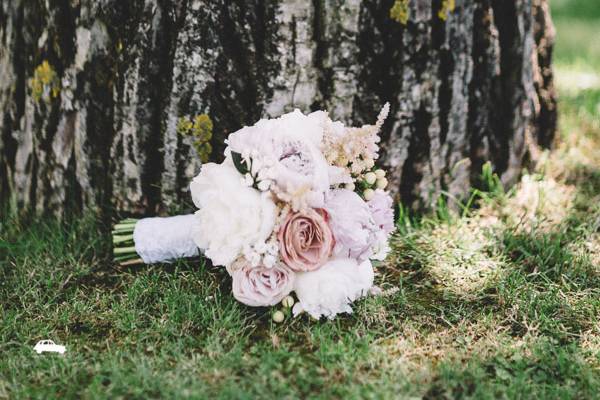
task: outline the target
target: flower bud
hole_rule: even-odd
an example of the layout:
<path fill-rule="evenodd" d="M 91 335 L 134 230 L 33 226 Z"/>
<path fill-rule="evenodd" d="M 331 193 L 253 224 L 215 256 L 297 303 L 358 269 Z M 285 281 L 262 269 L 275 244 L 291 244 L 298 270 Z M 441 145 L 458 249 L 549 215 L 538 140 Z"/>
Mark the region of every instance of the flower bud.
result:
<path fill-rule="evenodd" d="M 377 179 L 377 183 L 376 185 L 378 189 L 385 189 L 388 184 L 388 180 L 385 177 Z"/>
<path fill-rule="evenodd" d="M 356 190 L 355 189 L 355 184 L 351 182 L 350 183 L 346 183 L 345 185 L 345 189 L 352 191 Z"/>
<path fill-rule="evenodd" d="M 369 159 L 364 160 L 364 164 L 367 169 L 372 169 L 375 163 L 373 159 L 371 158 Z"/>
<path fill-rule="evenodd" d="M 285 316 L 283 312 L 279 310 L 278 310 L 274 312 L 272 316 L 272 320 L 276 323 L 282 323 L 285 318 Z"/>
<path fill-rule="evenodd" d="M 374 197 L 375 193 L 372 189 L 367 189 L 363 192 L 363 196 L 366 201 L 368 201 L 372 199 Z"/>
<path fill-rule="evenodd" d="M 378 179 L 379 178 L 384 178 L 386 174 L 384 170 L 382 169 L 378 169 L 374 171 L 374 172 Z"/>
<path fill-rule="evenodd" d="M 271 182 L 268 180 L 261 180 L 258 184 L 258 189 L 263 192 L 268 190 Z"/>
<path fill-rule="evenodd" d="M 287 308 L 291 308 L 294 304 L 295 302 L 293 298 L 293 297 L 288 295 L 281 301 L 282 305 Z"/>
<path fill-rule="evenodd" d="M 376 174 L 372 172 L 369 172 L 364 175 L 365 182 L 366 181 L 369 185 L 373 185 L 375 182 L 377 178 Z"/>

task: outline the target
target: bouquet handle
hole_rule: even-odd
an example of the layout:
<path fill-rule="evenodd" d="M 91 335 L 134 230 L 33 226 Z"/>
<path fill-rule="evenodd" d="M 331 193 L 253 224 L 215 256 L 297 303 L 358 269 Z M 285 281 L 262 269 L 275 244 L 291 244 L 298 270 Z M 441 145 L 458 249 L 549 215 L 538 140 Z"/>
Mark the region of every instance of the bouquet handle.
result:
<path fill-rule="evenodd" d="M 193 214 L 170 217 L 154 217 L 137 220 L 129 219 L 122 221 L 113 228 L 113 252 L 115 261 L 123 265 L 138 263 L 142 262 L 146 264 L 161 263 L 169 263 L 181 258 L 193 257 L 199 255 L 199 250 L 192 238 L 192 230 L 196 216 Z"/>

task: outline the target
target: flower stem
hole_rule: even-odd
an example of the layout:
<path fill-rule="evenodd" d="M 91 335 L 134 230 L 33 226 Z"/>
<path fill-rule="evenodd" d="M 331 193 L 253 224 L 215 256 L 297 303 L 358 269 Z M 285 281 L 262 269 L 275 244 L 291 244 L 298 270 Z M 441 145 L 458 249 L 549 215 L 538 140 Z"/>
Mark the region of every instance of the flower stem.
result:
<path fill-rule="evenodd" d="M 114 248 L 113 250 L 113 254 L 118 255 L 122 255 L 130 253 L 135 253 L 135 246 L 129 246 L 131 247 L 126 247 Z"/>
<path fill-rule="evenodd" d="M 113 250 L 113 260 L 121 265 L 130 265 L 143 262 L 136 253 L 133 235 L 137 221 L 136 219 L 128 218 L 117 223 L 113 228 L 112 234 Z"/>
<path fill-rule="evenodd" d="M 133 242 L 133 234 L 130 234 L 126 235 L 114 235 L 113 238 L 113 244 L 116 244 L 128 242 Z"/>

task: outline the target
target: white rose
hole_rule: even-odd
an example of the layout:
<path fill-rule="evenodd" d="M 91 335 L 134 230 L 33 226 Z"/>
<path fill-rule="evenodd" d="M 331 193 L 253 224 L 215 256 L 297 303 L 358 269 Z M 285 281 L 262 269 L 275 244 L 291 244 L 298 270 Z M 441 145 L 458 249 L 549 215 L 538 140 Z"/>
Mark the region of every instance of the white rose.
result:
<path fill-rule="evenodd" d="M 350 304 L 357 299 L 366 295 L 373 284 L 374 272 L 371 264 L 368 260 L 360 264 L 356 260 L 348 258 L 338 258 L 330 261 L 316 271 L 297 273 L 294 285 L 294 290 L 299 301 L 293 308 L 294 316 L 305 311 L 315 318 L 325 317 L 331 318 L 340 313 L 352 313 Z"/>
<path fill-rule="evenodd" d="M 260 192 L 243 184 L 243 177 L 227 159 L 223 164 L 208 163 L 203 165 L 200 174 L 191 182 L 190 189 L 194 203 L 199 209 L 196 213 L 196 222 L 192 230 L 193 239 L 197 245 L 214 264 L 227 266 L 237 258 L 245 247 L 257 245 L 265 242 L 273 231 L 276 218 L 276 207 L 269 194 Z"/>

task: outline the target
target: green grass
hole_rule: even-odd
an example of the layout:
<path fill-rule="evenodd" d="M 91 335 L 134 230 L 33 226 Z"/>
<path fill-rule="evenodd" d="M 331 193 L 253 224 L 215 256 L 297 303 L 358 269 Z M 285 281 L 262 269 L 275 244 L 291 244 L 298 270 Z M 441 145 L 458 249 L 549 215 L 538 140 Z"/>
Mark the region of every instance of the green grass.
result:
<path fill-rule="evenodd" d="M 541 163 L 539 169 L 508 194 L 499 189 L 490 170 L 485 171 L 488 192 L 480 195 L 474 208 L 457 217 L 441 204 L 437 212 L 417 219 L 401 218 L 392 256 L 378 268 L 377 282 L 387 293 L 356 302 L 353 314 L 325 322 L 304 317 L 273 325 L 269 310 L 244 307 L 233 299 L 225 272 L 205 266 L 201 259 L 166 265 L 119 268 L 110 261 L 110 238 L 91 216 L 67 223 L 0 218 L 0 398 L 287 398 L 304 397 L 337 398 L 596 398 L 600 388 L 600 88 L 574 89 L 560 84 L 561 145 Z M 600 73 L 596 34 L 600 11 L 593 1 L 556 0 L 553 14 L 558 28 L 556 59 L 559 74 Z M 51 338 L 68 347 L 66 356 L 35 355 L 31 348 L 40 339 Z"/>
<path fill-rule="evenodd" d="M 247 309 L 233 300 L 223 271 L 206 269 L 200 260 L 180 262 L 176 265 L 115 269 L 108 260 L 107 238 L 96 234 L 97 228 L 91 217 L 66 225 L 53 222 L 11 223 L 2 226 L 0 293 L 2 320 L 0 331 L 0 396 L 35 398 L 70 397 L 219 397 L 224 398 L 320 396 L 324 398 L 410 396 L 483 398 L 514 397 L 592 398 L 600 385 L 598 373 L 600 340 L 596 318 L 600 311 L 600 274 L 588 254 L 576 251 L 596 228 L 587 216 L 591 211 L 583 205 L 555 228 L 541 232 L 500 223 L 489 230 L 479 223 L 484 214 L 444 220 L 426 218 L 395 239 L 396 250 L 389 264 L 381 267 L 378 281 L 384 288 L 397 287 L 389 296 L 370 298 L 356 304 L 355 314 L 331 322 L 300 319 L 273 326 L 268 310 Z M 67 356 L 35 356 L 30 347 L 38 340 L 49 336 L 68 346 Z M 465 284 L 463 277 L 484 264 L 492 273 L 479 273 Z M 494 209 L 501 203 L 510 206 L 510 199 L 494 199 Z M 448 267 L 459 268 L 460 274 L 445 276 Z M 466 238 L 451 233 L 473 233 Z M 598 190 L 592 185 L 584 190 Z"/>

